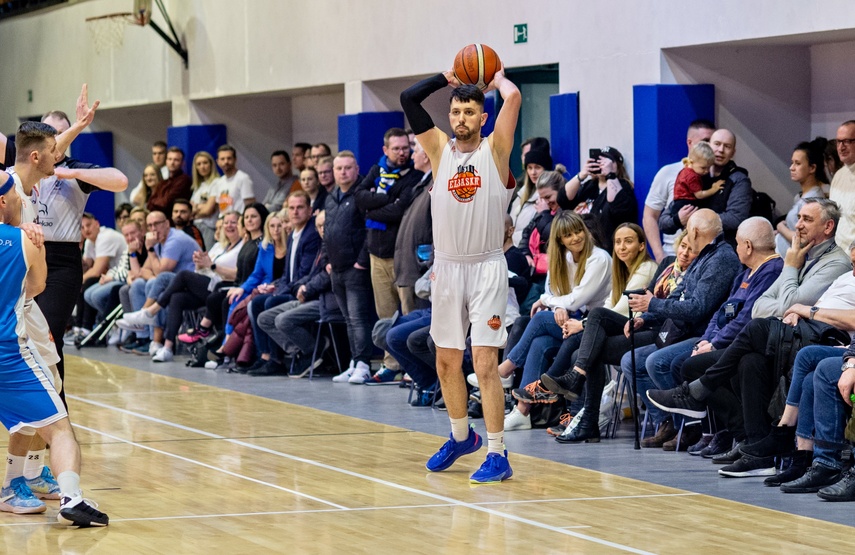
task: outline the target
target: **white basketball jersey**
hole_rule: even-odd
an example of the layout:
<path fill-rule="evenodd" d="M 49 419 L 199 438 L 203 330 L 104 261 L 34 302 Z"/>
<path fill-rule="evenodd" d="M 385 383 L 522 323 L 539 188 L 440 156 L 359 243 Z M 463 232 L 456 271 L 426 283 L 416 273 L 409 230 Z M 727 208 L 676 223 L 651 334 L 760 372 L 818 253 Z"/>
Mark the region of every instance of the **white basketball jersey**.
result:
<path fill-rule="evenodd" d="M 25 193 L 23 187 L 21 178 L 14 170 L 14 168 L 10 166 L 6 170 L 14 179 L 16 189 L 20 197 L 22 206 L 22 214 L 21 223 L 39 223 L 33 197 Z"/>
<path fill-rule="evenodd" d="M 434 184 L 431 189 L 431 207 L 433 222 L 433 234 L 435 249 L 440 253 L 457 256 L 476 255 L 501 250 L 504 242 L 504 217 L 514 191 L 506 188 L 499 174 L 487 139 L 483 138 L 477 149 L 472 152 L 462 153 L 456 149 L 456 139 L 451 139 L 444 147 Z"/>

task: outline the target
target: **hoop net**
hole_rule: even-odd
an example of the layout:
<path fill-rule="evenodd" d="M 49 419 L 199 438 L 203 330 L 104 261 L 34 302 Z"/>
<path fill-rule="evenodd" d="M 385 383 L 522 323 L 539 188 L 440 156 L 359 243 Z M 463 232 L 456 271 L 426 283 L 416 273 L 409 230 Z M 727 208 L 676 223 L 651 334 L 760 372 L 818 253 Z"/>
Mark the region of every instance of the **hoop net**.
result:
<path fill-rule="evenodd" d="M 106 50 L 121 47 L 123 43 L 125 28 L 128 25 L 144 25 L 145 20 L 132 13 L 115 13 L 86 19 L 86 24 L 93 42 L 96 52 L 100 54 Z"/>

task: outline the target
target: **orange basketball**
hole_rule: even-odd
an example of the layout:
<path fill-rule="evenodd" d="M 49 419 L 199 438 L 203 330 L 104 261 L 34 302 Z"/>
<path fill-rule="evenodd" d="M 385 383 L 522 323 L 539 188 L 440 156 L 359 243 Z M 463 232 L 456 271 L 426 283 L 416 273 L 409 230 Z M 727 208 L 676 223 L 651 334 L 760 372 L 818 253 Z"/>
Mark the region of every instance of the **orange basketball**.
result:
<path fill-rule="evenodd" d="M 482 44 L 470 44 L 459 51 L 454 59 L 453 71 L 456 78 L 462 83 L 475 85 L 484 91 L 493 79 L 495 73 L 501 69 L 501 61 L 495 51 L 489 46 Z"/>

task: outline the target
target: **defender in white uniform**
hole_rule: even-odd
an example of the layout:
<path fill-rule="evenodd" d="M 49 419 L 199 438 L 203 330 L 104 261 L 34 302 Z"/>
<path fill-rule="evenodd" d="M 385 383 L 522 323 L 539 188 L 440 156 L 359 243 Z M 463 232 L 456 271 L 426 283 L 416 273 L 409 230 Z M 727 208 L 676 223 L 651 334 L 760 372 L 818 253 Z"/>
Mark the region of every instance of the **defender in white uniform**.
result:
<path fill-rule="evenodd" d="M 481 391 L 488 442 L 487 460 L 469 479 L 474 483 L 496 483 L 513 476 L 503 441 L 504 397 L 498 374 L 498 348 L 504 344 L 506 335 L 504 318 L 508 287 L 507 266 L 503 255 L 504 219 L 514 186 L 509 170 L 509 159 L 521 101 L 518 88 L 505 78 L 503 71 L 498 71 L 486 90 L 498 89 L 504 101 L 492 134 L 486 138 L 481 138 L 481 129 L 489 117 L 484 111 L 484 94 L 474 85 L 461 85 L 451 70 L 418 83 L 401 94 L 402 107 L 421 144 L 437 171 L 431 194 L 435 259 L 431 334 L 437 346 L 437 369 L 452 428 L 451 438 L 426 464 L 429 471 L 442 471 L 451 466 L 460 456 L 475 452 L 481 447 L 482 439 L 468 425 L 467 406 L 468 395 L 462 371 L 462 361 L 467 331 L 471 328 L 472 356 Z M 449 121 L 454 132 L 453 140 L 434 125 L 421 103 L 428 95 L 449 85 L 455 87 L 450 103 Z"/>

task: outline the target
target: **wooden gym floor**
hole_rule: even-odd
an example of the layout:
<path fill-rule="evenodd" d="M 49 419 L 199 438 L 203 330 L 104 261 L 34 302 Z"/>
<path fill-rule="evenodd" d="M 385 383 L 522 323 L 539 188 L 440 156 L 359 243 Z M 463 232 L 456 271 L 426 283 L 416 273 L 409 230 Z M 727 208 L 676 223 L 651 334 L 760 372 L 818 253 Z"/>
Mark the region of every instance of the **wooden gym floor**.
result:
<path fill-rule="evenodd" d="M 0 514 L 0 553 L 376 553 L 703 553 L 841 553 L 850 551 L 853 528 L 513 453 L 514 479 L 500 485 L 470 486 L 468 476 L 482 462 L 485 451 L 463 458 L 447 472 L 430 474 L 423 463 L 444 441 L 436 436 L 102 362 L 68 356 L 68 374 L 74 378 L 68 402 L 84 458 L 83 481 L 86 496 L 96 500 L 112 520 L 106 529 L 68 530 L 54 524 L 58 501 L 49 501 L 47 514 L 31 516 Z M 840 504 L 840 511 L 852 511 L 850 504 Z"/>

